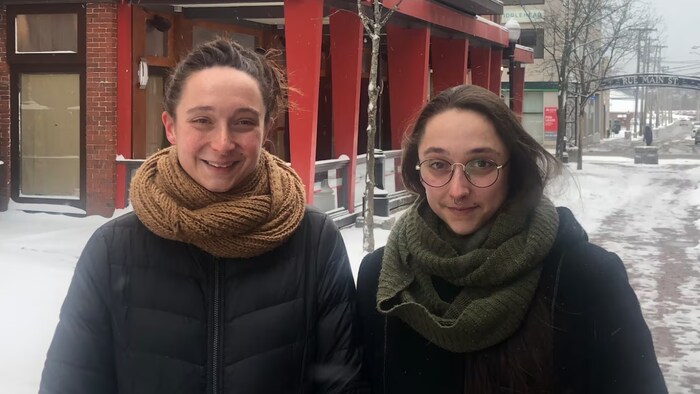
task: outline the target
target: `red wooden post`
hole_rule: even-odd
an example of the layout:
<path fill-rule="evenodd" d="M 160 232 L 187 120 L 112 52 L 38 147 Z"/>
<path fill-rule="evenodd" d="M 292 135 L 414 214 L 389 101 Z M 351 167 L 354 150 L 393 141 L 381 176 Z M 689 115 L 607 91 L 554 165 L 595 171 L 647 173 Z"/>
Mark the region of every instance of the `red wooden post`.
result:
<path fill-rule="evenodd" d="M 332 10 L 330 18 L 330 44 L 332 75 L 333 146 L 334 156 L 346 155 L 349 159 L 345 188 L 347 195 L 342 197 L 347 203 L 346 207 L 350 213 L 354 212 L 355 172 L 357 157 L 357 147 L 358 139 L 360 90 L 363 44 L 362 45 L 363 27 L 357 14 L 346 11 Z"/>
<path fill-rule="evenodd" d="M 469 49 L 470 54 L 469 54 L 471 62 L 471 70 L 472 84 L 488 89 L 490 89 L 490 78 L 491 48 L 487 47 L 477 47 L 471 46 Z"/>
<path fill-rule="evenodd" d="M 431 37 L 432 78 L 433 88 L 433 94 L 437 94 L 442 91 L 450 87 L 465 84 L 467 83 L 469 41 L 465 39 L 449 39 L 438 37 Z"/>
<path fill-rule="evenodd" d="M 303 181 L 306 194 L 306 199 L 309 204 L 313 202 L 316 151 L 320 71 L 321 41 L 323 9 L 323 0 L 284 0 L 286 56 L 287 73 L 289 85 L 292 89 L 289 93 L 290 110 L 289 115 L 289 131 L 291 164 Z"/>
<path fill-rule="evenodd" d="M 387 29 L 388 55 L 388 70 L 390 93 L 391 145 L 393 149 L 399 149 L 406 128 L 426 101 L 428 94 L 428 66 L 430 35 L 429 29 L 425 27 L 416 29 L 404 28 L 388 24 Z"/>

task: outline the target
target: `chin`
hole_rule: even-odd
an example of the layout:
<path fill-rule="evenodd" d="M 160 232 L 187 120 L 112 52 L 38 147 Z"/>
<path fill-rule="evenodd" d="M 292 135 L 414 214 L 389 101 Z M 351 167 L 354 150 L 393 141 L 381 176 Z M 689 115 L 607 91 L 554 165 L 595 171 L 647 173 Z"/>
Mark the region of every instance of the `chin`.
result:
<path fill-rule="evenodd" d="M 216 193 L 224 193 L 228 192 L 236 187 L 236 183 L 232 183 L 230 182 L 228 183 L 217 183 L 211 184 L 213 183 L 203 185 L 204 188 L 211 192 Z"/>
<path fill-rule="evenodd" d="M 472 234 L 475 230 L 474 226 L 472 225 L 460 223 L 446 223 L 450 230 L 454 233 L 461 236 L 464 236 Z"/>

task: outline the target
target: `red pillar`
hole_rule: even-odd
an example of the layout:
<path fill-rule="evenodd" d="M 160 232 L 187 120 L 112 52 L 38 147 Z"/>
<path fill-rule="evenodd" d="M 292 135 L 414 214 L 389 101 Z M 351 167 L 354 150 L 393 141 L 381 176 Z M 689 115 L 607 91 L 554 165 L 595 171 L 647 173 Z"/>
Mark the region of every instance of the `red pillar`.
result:
<path fill-rule="evenodd" d="M 471 46 L 469 49 L 469 55 L 471 62 L 471 72 L 472 84 L 488 89 L 490 89 L 490 75 L 491 49 L 488 47 L 475 47 Z"/>
<path fill-rule="evenodd" d="M 460 85 L 467 83 L 467 73 L 468 61 L 469 41 L 465 39 L 448 39 L 437 37 L 431 37 L 432 80 L 433 88 L 433 93 L 436 94 L 450 87 Z"/>
<path fill-rule="evenodd" d="M 511 94 L 513 94 L 513 111 L 522 121 L 523 107 L 524 90 L 525 78 L 525 68 L 518 66 L 514 67 L 513 84 L 514 85 L 511 89 Z"/>
<path fill-rule="evenodd" d="M 132 59 L 131 55 L 132 45 L 132 6 L 123 1 L 117 5 L 117 113 L 116 126 L 117 130 L 116 143 L 116 153 L 128 159 L 132 157 L 132 104 L 131 100 L 132 94 Z M 119 164 L 116 168 L 115 209 L 125 208 L 127 202 L 125 196 L 126 167 Z"/>
<path fill-rule="evenodd" d="M 303 181 L 307 203 L 312 204 L 313 198 L 317 133 L 318 104 L 320 73 L 321 40 L 323 9 L 323 0 L 284 0 L 286 59 L 288 82 L 291 89 L 289 93 L 289 131 L 291 164 Z"/>
<path fill-rule="evenodd" d="M 503 48 L 491 48 L 491 56 L 489 76 L 489 90 L 500 96 L 501 90 L 501 79 L 502 69 L 501 71 L 502 64 Z"/>
<path fill-rule="evenodd" d="M 332 75 L 333 148 L 334 156 L 345 155 L 349 157 L 349 161 L 345 187 L 347 208 L 350 213 L 354 212 L 355 172 L 357 157 L 357 150 L 362 57 L 363 43 L 362 44 L 363 27 L 357 14 L 351 12 L 334 10 L 330 17 L 330 47 Z"/>
<path fill-rule="evenodd" d="M 388 55 L 388 70 L 390 94 L 391 143 L 392 149 L 400 149 L 405 130 L 427 99 L 428 91 L 428 62 L 430 35 L 428 28 L 408 29 L 388 24 L 387 29 Z"/>

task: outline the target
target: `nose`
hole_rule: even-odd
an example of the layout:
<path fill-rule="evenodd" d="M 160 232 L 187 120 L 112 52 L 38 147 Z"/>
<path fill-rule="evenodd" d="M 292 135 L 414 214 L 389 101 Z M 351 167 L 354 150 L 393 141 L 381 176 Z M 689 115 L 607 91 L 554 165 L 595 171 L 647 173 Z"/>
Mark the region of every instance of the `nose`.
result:
<path fill-rule="evenodd" d="M 461 163 L 457 163 L 458 165 L 454 165 L 452 171 L 452 177 L 448 183 L 448 193 L 450 197 L 454 200 L 460 200 L 465 197 L 470 193 L 470 189 L 471 185 L 467 179 L 465 174 L 463 165 Z"/>
<path fill-rule="evenodd" d="M 222 125 L 215 130 L 212 136 L 211 144 L 210 144 L 213 150 L 221 152 L 225 152 L 234 149 L 236 144 L 233 137 L 233 134 L 226 125 Z"/>

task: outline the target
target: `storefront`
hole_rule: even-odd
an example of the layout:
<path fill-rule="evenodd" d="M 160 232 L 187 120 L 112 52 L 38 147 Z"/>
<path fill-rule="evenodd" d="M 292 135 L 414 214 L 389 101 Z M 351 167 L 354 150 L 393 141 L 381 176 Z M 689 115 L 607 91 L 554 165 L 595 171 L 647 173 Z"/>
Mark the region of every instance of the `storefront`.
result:
<path fill-rule="evenodd" d="M 353 1 L 289 0 L 282 2 L 262 2 L 208 1 L 206 5 L 174 0 L 151 0 L 48 5 L 40 1 L 0 1 L 0 27 L 5 33 L 0 40 L 0 158 L 9 169 L 6 183 L 0 186 L 0 198 L 18 203 L 68 205 L 87 214 L 111 215 L 115 208 L 125 207 L 130 173 L 142 159 L 166 145 L 160 117 L 168 69 L 192 46 L 224 34 L 251 48 L 279 51 L 278 61 L 288 69 L 292 108 L 274 127 L 264 146 L 292 164 L 304 181 L 310 204 L 322 189 L 316 162 L 347 157 L 347 163 L 332 187 L 336 208 L 351 212 L 355 210 L 358 156 L 364 153 L 369 51 Z M 431 94 L 456 84 L 473 83 L 500 93 L 501 60 L 508 45 L 507 30 L 498 24 L 503 6 L 493 1 L 465 1 L 461 2 L 416 0 L 402 2 L 387 27 L 380 58 L 381 85 L 379 147 L 390 152 L 399 150 L 403 134 L 412 117 Z M 396 155 L 389 152 L 388 168 L 398 168 Z M 522 51 L 523 63 L 533 62 L 531 52 Z M 391 8 L 399 1 L 386 0 L 383 6 Z"/>

